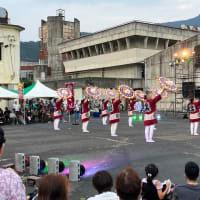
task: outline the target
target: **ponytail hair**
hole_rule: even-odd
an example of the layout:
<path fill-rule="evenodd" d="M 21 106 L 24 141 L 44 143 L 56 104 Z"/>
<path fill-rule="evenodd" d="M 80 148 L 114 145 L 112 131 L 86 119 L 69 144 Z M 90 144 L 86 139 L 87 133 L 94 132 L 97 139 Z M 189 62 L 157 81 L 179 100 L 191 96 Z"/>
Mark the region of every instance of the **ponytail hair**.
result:
<path fill-rule="evenodd" d="M 147 183 L 152 184 L 152 180 L 156 177 L 159 171 L 158 170 L 157 166 L 154 164 L 149 164 L 145 167 L 145 171 L 147 178 Z"/>

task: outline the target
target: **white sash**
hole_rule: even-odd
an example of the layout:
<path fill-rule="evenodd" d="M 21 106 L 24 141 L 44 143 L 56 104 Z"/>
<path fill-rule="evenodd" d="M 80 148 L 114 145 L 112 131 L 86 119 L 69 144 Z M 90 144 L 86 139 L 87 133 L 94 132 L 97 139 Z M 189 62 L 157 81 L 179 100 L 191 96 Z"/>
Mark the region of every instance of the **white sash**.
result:
<path fill-rule="evenodd" d="M 113 113 L 115 114 L 111 114 L 109 120 L 113 120 L 120 119 L 120 113 Z"/>
<path fill-rule="evenodd" d="M 109 113 L 107 112 L 109 111 L 105 110 L 103 112 L 102 110 L 102 115 L 105 115 Z"/>
<path fill-rule="evenodd" d="M 190 118 L 191 120 L 196 119 L 200 118 L 199 117 L 199 113 L 197 113 L 191 114 L 190 112 Z"/>
<path fill-rule="evenodd" d="M 54 111 L 54 117 L 57 117 L 62 115 L 61 112 L 61 110 L 57 110 L 59 111 Z"/>
<path fill-rule="evenodd" d="M 155 111 L 154 113 L 148 114 L 144 114 L 144 121 L 153 120 L 155 119 Z"/>
<path fill-rule="evenodd" d="M 83 120 L 90 117 L 90 112 L 85 113 L 81 114 L 81 116 L 82 120 Z"/>
<path fill-rule="evenodd" d="M 128 111 L 128 116 L 134 115 L 134 112 L 132 111 Z"/>

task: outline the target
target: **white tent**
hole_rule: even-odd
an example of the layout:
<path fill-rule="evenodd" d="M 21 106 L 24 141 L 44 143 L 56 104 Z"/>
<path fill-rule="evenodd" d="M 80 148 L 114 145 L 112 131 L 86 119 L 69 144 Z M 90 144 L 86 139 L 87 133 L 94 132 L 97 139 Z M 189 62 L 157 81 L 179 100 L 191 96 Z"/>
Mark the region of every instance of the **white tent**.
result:
<path fill-rule="evenodd" d="M 49 98 L 53 97 L 55 98 L 59 98 L 59 96 L 58 96 L 56 91 L 52 89 L 49 88 L 43 84 L 42 84 L 38 79 L 35 83 L 27 88 L 24 89 L 24 97 L 25 99 L 38 98 Z"/>
<path fill-rule="evenodd" d="M 0 98 L 9 99 L 14 99 L 18 98 L 18 94 L 9 90 L 2 87 L 0 87 Z"/>

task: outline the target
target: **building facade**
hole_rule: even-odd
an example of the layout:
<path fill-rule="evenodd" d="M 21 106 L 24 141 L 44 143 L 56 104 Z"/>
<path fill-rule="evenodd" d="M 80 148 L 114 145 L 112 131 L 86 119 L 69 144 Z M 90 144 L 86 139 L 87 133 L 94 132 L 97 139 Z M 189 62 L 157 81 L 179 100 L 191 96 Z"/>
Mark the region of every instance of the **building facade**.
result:
<path fill-rule="evenodd" d="M 62 55 L 59 53 L 58 48 L 58 44 L 62 42 L 64 40 L 68 40 L 81 37 L 80 36 L 80 23 L 78 19 L 74 19 L 74 22 L 66 21 L 65 20 L 65 14 L 64 10 L 59 9 L 61 10 L 57 10 L 57 12 L 56 16 L 49 16 L 47 17 L 47 21 L 43 20 L 41 20 L 41 26 L 39 29 L 39 35 L 40 39 L 39 46 L 39 63 L 40 64 L 36 65 L 35 72 L 35 78 L 37 79 L 44 80 L 48 79 L 51 80 L 62 79 L 63 75 L 64 75 L 63 70 L 64 72 L 63 68 Z"/>
<path fill-rule="evenodd" d="M 180 42 L 165 50 L 157 54 L 150 57 L 145 60 L 146 72 L 146 76 L 145 80 L 146 86 L 149 90 L 156 87 L 160 87 L 159 83 L 156 81 L 157 77 L 162 76 L 167 77 L 174 81 L 179 89 L 177 93 L 169 92 L 169 97 L 161 101 L 159 105 L 159 110 L 164 110 L 176 112 L 186 112 L 188 103 L 190 98 L 195 97 L 200 98 L 200 34 Z"/>
<path fill-rule="evenodd" d="M 59 44 L 59 53 L 62 54 L 65 73 L 66 77 L 71 78 L 71 80 L 75 82 L 75 88 L 80 90 L 78 82 L 81 82 L 82 91 L 88 84 L 92 85 L 96 85 L 102 88 L 116 88 L 120 84 L 127 84 L 136 89 L 145 89 L 145 76 L 147 72 L 145 72 L 145 65 L 144 60 L 149 57 L 160 52 L 177 43 L 193 36 L 198 32 L 169 27 L 162 25 L 136 21 L 131 22 L 114 27 L 98 32 L 76 39 L 65 41 Z"/>
<path fill-rule="evenodd" d="M 19 82 L 20 76 L 20 32 L 24 30 L 24 28 L 20 26 L 16 25 L 13 25 L 8 22 L 10 22 L 8 18 L 8 13 L 4 8 L 0 8 L 1 12 L 0 21 L 0 84 L 3 86 L 10 88 L 15 88 Z"/>

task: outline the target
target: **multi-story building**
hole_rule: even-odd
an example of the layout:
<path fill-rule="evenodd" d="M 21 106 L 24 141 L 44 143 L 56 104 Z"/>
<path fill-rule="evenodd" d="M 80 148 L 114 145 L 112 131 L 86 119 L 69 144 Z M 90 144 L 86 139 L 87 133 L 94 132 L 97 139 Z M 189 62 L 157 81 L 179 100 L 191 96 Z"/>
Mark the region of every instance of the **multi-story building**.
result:
<path fill-rule="evenodd" d="M 0 85 L 11 89 L 16 89 L 20 79 L 20 32 L 24 30 L 24 28 L 18 25 L 16 25 L 10 24 L 10 21 L 8 17 L 8 13 L 6 9 L 2 8 L 0 8 Z"/>
<path fill-rule="evenodd" d="M 79 94 L 89 84 L 98 86 L 102 88 L 115 88 L 121 84 L 127 84 L 134 88 L 145 88 L 145 76 L 146 76 L 144 60 L 148 57 L 153 55 L 181 41 L 191 37 L 198 33 L 194 31 L 185 30 L 178 28 L 169 27 L 159 24 L 155 24 L 138 21 L 133 21 L 128 23 L 124 24 L 101 31 L 79 38 L 63 42 L 59 44 L 59 51 L 63 58 L 63 62 L 66 76 L 71 78 L 71 81 L 75 82 L 75 88 L 79 90 Z"/>
<path fill-rule="evenodd" d="M 41 20 L 41 26 L 39 29 L 39 35 L 40 39 L 39 46 L 39 65 L 36 66 L 35 71 L 35 78 L 38 79 L 44 80 L 48 79 L 49 80 L 53 80 L 62 79 L 64 74 L 63 71 L 64 71 L 62 57 L 58 50 L 58 44 L 62 42 L 64 40 L 69 40 L 77 38 L 81 37 L 80 36 L 80 23 L 78 19 L 74 19 L 74 22 L 69 21 L 65 21 L 65 14 L 64 10 L 59 9 L 57 12 L 56 16 L 49 16 L 47 17 L 47 21 L 43 20 Z"/>

